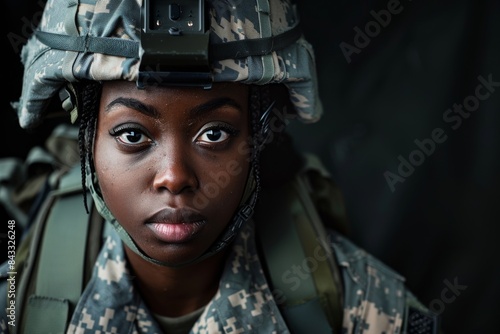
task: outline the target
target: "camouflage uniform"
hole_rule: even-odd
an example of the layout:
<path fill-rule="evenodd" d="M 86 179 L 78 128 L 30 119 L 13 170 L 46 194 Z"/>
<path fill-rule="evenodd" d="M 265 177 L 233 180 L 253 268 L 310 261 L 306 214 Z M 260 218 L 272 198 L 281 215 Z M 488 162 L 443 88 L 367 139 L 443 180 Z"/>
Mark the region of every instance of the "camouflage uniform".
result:
<path fill-rule="evenodd" d="M 266 278 L 256 249 L 253 222 L 249 221 L 241 230 L 232 247 L 217 292 L 193 327 L 190 333 L 290 333 L 280 312 Z M 343 333 L 383 334 L 402 333 L 402 324 L 406 305 L 409 299 L 416 303 L 411 293 L 405 288 L 403 278 L 334 231 L 329 231 L 328 239 L 339 264 L 344 285 L 344 302 Z M 75 310 L 67 333 L 162 333 L 161 329 L 135 287 L 130 275 L 121 240 L 113 230 L 107 238 L 96 261 L 92 277 L 85 290 Z M 2 333 L 8 333 L 6 314 L 2 312 L 0 326 Z M 6 283 L 4 278 L 8 277 L 4 267 L 0 291 L 5 289 Z"/>

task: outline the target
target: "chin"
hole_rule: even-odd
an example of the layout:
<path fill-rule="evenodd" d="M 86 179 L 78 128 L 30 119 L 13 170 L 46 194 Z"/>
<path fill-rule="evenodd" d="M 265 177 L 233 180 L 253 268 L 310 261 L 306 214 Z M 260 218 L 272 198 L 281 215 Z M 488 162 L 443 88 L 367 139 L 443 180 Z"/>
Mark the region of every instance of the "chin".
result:
<path fill-rule="evenodd" d="M 191 263 L 196 260 L 205 253 L 206 249 L 201 249 L 193 248 L 193 245 L 188 243 L 184 243 L 182 244 L 173 244 L 163 245 L 160 247 L 156 247 L 145 253 L 150 257 L 165 264 L 168 267 L 179 267 L 187 265 Z"/>

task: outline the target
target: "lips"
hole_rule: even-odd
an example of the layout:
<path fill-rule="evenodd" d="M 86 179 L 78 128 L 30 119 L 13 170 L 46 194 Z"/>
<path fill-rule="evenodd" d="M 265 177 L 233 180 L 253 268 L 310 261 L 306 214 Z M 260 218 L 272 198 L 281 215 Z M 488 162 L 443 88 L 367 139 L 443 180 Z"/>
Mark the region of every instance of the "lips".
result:
<path fill-rule="evenodd" d="M 152 215 L 146 222 L 146 225 L 150 228 L 159 240 L 168 243 L 182 243 L 190 241 L 192 239 L 203 229 L 207 222 L 205 217 L 195 211 L 187 209 L 178 209 L 166 208 Z"/>

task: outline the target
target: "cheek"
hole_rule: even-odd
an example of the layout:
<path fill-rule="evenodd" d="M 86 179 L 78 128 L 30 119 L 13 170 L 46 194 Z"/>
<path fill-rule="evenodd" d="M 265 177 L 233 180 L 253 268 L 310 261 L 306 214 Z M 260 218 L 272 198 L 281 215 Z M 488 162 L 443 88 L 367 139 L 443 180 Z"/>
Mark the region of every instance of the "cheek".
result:
<path fill-rule="evenodd" d="M 133 199 L 131 195 L 130 189 L 136 189 L 137 185 L 137 178 L 129 177 L 130 173 L 128 169 L 130 168 L 128 164 L 123 163 L 115 147 L 114 139 L 106 138 L 106 134 L 102 135 L 97 134 L 94 146 L 94 165 L 98 180 L 99 186 L 106 204 L 116 218 L 119 220 L 132 214 L 131 210 Z"/>
<path fill-rule="evenodd" d="M 232 154 L 218 159 L 219 163 L 209 164 L 204 160 L 205 172 L 202 174 L 203 178 L 200 183 L 200 188 L 194 198 L 194 208 L 200 210 L 208 210 L 217 217 L 219 221 L 229 221 L 238 207 L 242 199 L 249 173 L 250 165 L 249 156 L 235 150 Z"/>
<path fill-rule="evenodd" d="M 116 160 L 113 156 L 113 151 L 112 146 L 109 139 L 104 137 L 106 135 L 101 135 L 97 132 L 94 145 L 94 165 L 97 175 L 99 182 L 100 187 L 102 192 L 107 192 L 107 189 L 115 187 L 113 181 L 115 176 Z"/>

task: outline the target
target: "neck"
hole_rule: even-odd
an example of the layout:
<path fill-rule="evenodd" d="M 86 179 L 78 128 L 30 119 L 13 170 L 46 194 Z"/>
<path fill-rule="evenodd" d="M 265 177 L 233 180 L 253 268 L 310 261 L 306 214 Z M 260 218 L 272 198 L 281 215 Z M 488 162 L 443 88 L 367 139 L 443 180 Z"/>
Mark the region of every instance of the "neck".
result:
<path fill-rule="evenodd" d="M 126 246 L 124 246 L 133 274 L 133 279 L 135 279 L 135 284 L 146 303 L 153 313 L 170 317 L 176 317 L 188 314 L 206 305 L 213 297 L 218 290 L 219 282 L 222 273 L 227 251 L 222 251 L 198 263 L 178 268 L 162 266 L 151 263 L 142 258 Z"/>

